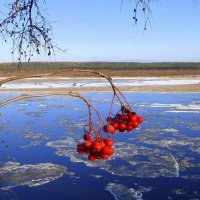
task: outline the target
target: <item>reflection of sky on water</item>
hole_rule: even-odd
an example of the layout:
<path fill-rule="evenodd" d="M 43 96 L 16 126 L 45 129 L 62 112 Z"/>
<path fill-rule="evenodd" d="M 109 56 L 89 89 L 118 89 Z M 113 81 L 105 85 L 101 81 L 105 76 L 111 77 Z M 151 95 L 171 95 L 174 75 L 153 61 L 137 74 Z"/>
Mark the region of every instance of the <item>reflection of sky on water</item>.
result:
<path fill-rule="evenodd" d="M 188 93 L 144 94 L 126 93 L 126 96 L 138 114 L 144 116 L 145 121 L 140 128 L 130 133 L 122 133 L 114 135 L 115 145 L 115 155 L 108 161 L 89 162 L 85 156 L 76 154 L 76 143 L 82 139 L 83 131 L 83 125 L 87 124 L 88 112 L 85 104 L 73 98 L 64 96 L 32 99 L 22 100 L 1 108 L 0 140 L 5 141 L 0 143 L 0 188 L 12 188 L 12 192 L 19 194 L 20 199 L 46 199 L 51 200 L 60 199 L 112 199 L 126 200 L 133 199 L 177 199 L 200 199 L 200 125 L 200 101 L 198 93 Z M 85 93 L 86 97 L 90 99 L 105 120 L 110 105 L 111 93 Z M 16 96 L 16 93 L 0 93 L 0 101 Z M 116 112 L 119 108 L 117 103 L 113 106 Z M 3 195 L 3 190 L 0 194 L 0 200 Z"/>

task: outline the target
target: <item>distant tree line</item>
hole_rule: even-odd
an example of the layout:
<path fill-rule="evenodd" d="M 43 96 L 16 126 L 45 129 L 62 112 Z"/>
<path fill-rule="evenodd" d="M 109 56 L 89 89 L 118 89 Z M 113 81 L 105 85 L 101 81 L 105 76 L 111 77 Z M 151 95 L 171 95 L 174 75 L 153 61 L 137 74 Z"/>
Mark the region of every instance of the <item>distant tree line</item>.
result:
<path fill-rule="evenodd" d="M 200 63 L 196 62 L 161 62 L 147 63 L 125 62 L 55 62 L 51 63 L 47 62 L 28 62 L 23 64 L 21 70 L 41 70 L 39 69 L 48 70 L 52 70 L 73 69 L 81 69 L 100 70 L 200 70 Z M 0 71 L 9 71 L 16 70 L 18 65 L 18 63 L 1 63 L 0 66 Z"/>

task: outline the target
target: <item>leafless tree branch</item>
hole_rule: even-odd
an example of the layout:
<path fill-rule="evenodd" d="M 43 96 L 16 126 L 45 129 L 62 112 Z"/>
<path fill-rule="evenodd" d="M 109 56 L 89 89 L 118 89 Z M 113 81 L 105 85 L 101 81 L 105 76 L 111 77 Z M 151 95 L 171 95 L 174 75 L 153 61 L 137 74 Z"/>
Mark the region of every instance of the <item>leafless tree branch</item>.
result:
<path fill-rule="evenodd" d="M 144 30 L 146 30 L 148 26 L 151 26 L 152 11 L 151 7 L 151 3 L 160 1 L 158 0 L 134 0 L 134 4 L 135 6 L 133 10 L 133 16 L 134 24 L 137 25 L 139 19 L 138 14 L 142 12 L 144 17 Z"/>
<path fill-rule="evenodd" d="M 23 56 L 26 61 L 31 61 L 30 60 L 34 53 L 41 54 L 42 50 L 49 56 L 54 52 L 55 46 L 52 41 L 52 28 L 51 24 L 43 14 L 42 7 L 41 3 L 45 4 L 45 0 L 14 0 L 12 4 L 8 4 L 8 8 L 9 12 L 5 15 L 5 19 L 0 21 L 0 33 L 6 43 L 8 37 L 12 40 L 12 55 L 17 51 L 18 60 L 20 64 Z"/>

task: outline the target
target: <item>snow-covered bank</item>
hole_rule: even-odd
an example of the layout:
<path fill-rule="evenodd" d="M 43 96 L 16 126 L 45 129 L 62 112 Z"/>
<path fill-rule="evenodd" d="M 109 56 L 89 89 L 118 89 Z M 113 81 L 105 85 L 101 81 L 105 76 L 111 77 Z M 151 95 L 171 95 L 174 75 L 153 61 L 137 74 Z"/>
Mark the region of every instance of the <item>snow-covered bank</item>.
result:
<path fill-rule="evenodd" d="M 92 78 L 78 78 L 74 79 L 68 78 L 64 78 L 58 77 L 54 78 L 50 77 L 52 78 L 48 78 L 26 79 L 25 81 L 21 81 L 9 82 L 2 85 L 0 89 L 2 90 L 7 89 L 46 89 L 67 88 L 76 87 L 76 88 L 101 87 L 107 87 L 110 85 L 108 81 L 104 79 Z M 130 78 L 117 78 L 113 79 L 113 81 L 116 86 L 123 87 L 129 87 L 150 86 L 172 86 L 193 85 L 199 85 L 200 87 L 200 78 L 170 78 L 144 77 L 132 78 L 128 77 Z"/>

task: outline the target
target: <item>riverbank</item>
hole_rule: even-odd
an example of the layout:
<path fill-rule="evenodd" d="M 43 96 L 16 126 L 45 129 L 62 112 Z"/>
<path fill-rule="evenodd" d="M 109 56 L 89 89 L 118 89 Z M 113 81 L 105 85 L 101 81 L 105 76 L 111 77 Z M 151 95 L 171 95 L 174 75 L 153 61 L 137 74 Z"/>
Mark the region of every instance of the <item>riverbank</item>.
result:
<path fill-rule="evenodd" d="M 1 86 L 0 92 L 25 91 L 23 92 L 34 91 L 48 91 L 46 92 L 54 91 L 58 91 L 62 92 L 67 90 L 68 91 L 80 91 L 87 92 L 108 91 L 112 91 L 110 85 L 108 81 L 102 78 L 92 77 L 73 77 L 55 76 L 53 77 L 34 78 L 24 79 L 18 80 L 6 83 Z M 135 77 L 129 76 L 125 77 L 113 76 L 113 82 L 120 90 L 128 92 L 200 92 L 200 75 L 188 75 L 184 74 L 184 76 L 169 76 L 147 77 Z M 0 80 L 7 78 L 5 77 L 1 77 Z"/>

